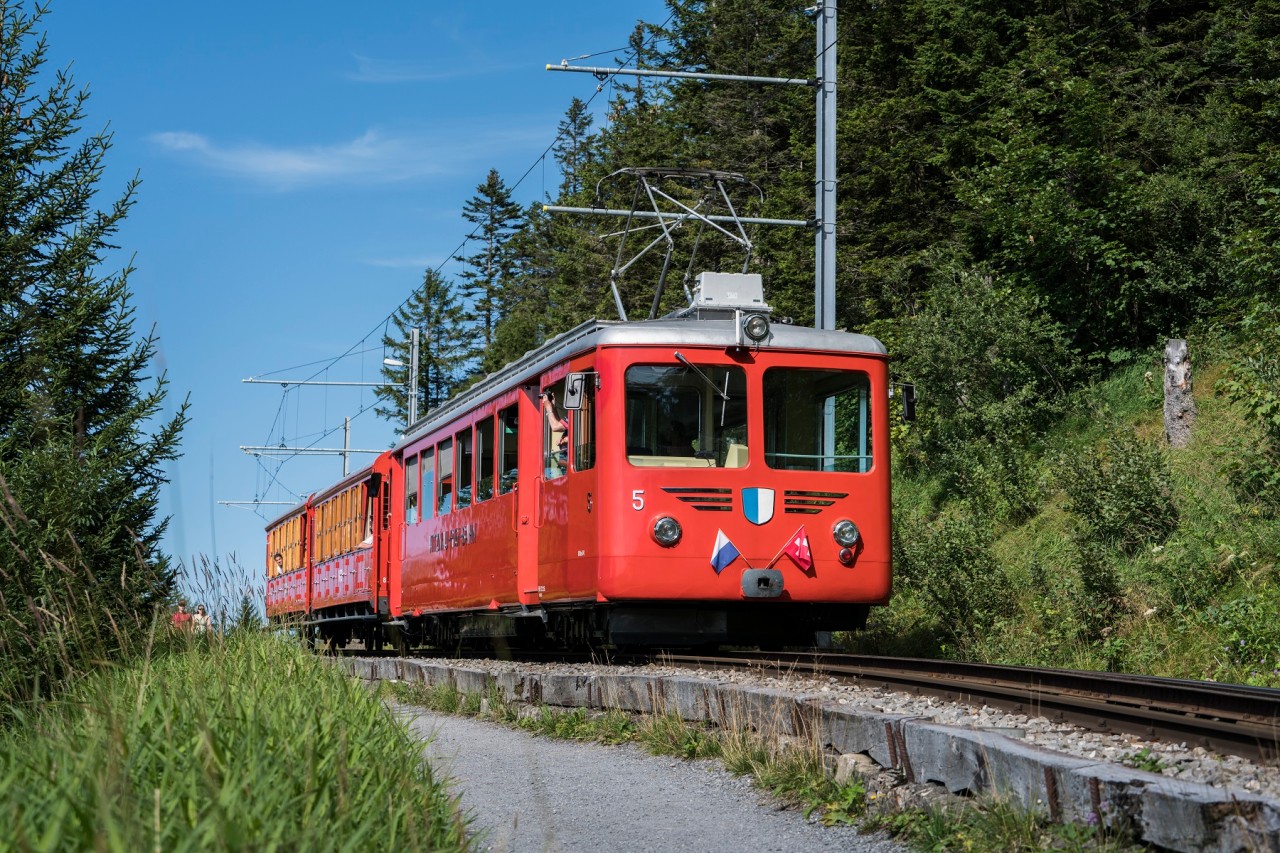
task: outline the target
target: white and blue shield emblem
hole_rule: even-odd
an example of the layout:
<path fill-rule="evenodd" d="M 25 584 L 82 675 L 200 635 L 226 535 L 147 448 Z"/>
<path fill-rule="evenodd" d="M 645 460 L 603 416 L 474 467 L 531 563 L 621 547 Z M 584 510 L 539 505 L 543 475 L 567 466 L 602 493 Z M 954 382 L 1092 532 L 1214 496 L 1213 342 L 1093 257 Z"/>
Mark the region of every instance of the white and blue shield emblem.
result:
<path fill-rule="evenodd" d="M 774 514 L 775 500 L 775 493 L 773 489 L 763 488 L 744 488 L 743 493 L 743 511 L 747 520 L 756 525 L 762 525 L 771 520 Z"/>

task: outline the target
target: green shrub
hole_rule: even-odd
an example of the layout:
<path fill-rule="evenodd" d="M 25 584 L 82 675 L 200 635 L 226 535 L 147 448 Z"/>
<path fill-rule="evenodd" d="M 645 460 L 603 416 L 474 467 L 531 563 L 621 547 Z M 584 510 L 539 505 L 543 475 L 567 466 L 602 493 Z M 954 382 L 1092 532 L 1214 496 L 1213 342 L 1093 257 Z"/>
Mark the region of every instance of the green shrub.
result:
<path fill-rule="evenodd" d="M 1280 310 L 1269 300 L 1260 300 L 1245 315 L 1241 322 L 1240 345 L 1232 351 L 1222 379 L 1216 385 L 1217 392 L 1241 406 L 1250 422 L 1261 431 L 1260 441 L 1238 448 L 1238 456 L 1229 465 L 1232 486 L 1239 499 L 1245 502 L 1258 502 L 1273 512 L 1280 507 Z"/>
<path fill-rule="evenodd" d="M 1220 655 L 1228 662 L 1266 674 L 1280 668 L 1280 621 L 1276 617 L 1280 603 L 1280 594 L 1273 590 L 1265 594 L 1251 593 L 1208 608 L 1200 613 L 1198 622 L 1214 631 L 1220 643 Z"/>
<path fill-rule="evenodd" d="M 966 507 L 963 511 L 924 523 L 909 518 L 900 522 L 899 533 L 895 540 L 897 565 L 903 582 L 911 585 L 928 605 L 939 628 L 951 640 L 962 644 L 972 637 L 989 629 L 998 618 L 1009 613 L 1014 605 L 1011 585 L 991 549 L 992 534 L 989 525 Z"/>
<path fill-rule="evenodd" d="M 977 270 L 948 268 L 938 269 L 924 309 L 900 324 L 896 374 L 915 383 L 920 396 L 919 455 L 907 460 L 910 468 L 927 464 L 931 470 L 945 458 L 947 467 L 964 472 L 966 456 L 985 443 L 1002 442 L 1016 448 L 1043 431 L 1059 414 L 1077 368 L 1062 329 L 1046 317 L 1030 299 Z"/>
<path fill-rule="evenodd" d="M 1127 554 L 1132 554 L 1145 544 L 1163 542 L 1177 527 L 1179 516 L 1173 501 L 1168 465 L 1158 449 L 1130 434 L 1110 435 L 1098 450 L 1084 452 L 1077 458 L 1063 458 L 1060 463 L 1062 484 L 1069 499 L 1068 509 L 1082 522 L 1083 543 L 1114 547 Z"/>

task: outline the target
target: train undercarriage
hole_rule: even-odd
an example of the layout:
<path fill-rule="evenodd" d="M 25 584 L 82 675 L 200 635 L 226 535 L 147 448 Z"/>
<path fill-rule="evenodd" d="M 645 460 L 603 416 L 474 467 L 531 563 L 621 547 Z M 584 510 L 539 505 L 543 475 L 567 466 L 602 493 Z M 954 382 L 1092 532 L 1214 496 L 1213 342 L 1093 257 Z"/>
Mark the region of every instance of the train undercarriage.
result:
<path fill-rule="evenodd" d="M 661 648 L 684 649 L 711 649 L 724 645 L 774 648 L 823 646 L 832 631 L 861 630 L 866 623 L 870 605 L 780 604 L 762 610 L 756 603 L 693 602 L 686 605 L 640 602 L 551 606 L 490 611 L 470 611 L 389 618 L 379 616 L 369 604 L 323 609 L 301 624 L 310 642 L 334 648 L 344 648 L 356 641 L 371 651 L 388 647 L 400 650 L 431 649 L 445 654 L 484 649 L 549 649 L 568 650 Z"/>

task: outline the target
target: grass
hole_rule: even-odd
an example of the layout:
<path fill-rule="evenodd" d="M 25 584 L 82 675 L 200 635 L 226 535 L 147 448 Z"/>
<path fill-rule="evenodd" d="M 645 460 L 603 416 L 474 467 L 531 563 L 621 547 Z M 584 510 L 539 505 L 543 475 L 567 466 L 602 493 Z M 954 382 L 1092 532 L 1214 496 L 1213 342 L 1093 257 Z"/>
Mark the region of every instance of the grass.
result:
<path fill-rule="evenodd" d="M 179 642 L 176 650 L 88 674 L 60 697 L 22 710 L 12 725 L 0 732 L 0 850 L 345 850 L 415 848 L 466 850 L 466 828 L 450 795 L 424 762 L 414 741 L 369 691 L 284 639 L 246 631 L 208 641 Z"/>
<path fill-rule="evenodd" d="M 1009 853 L 1033 853 L 1044 850 L 1121 852 L 1146 849 L 1133 842 L 1127 832 L 1108 832 L 1093 826 L 1050 823 L 1045 817 L 1004 801 L 994 799 L 966 804 L 959 808 L 915 808 L 876 814 L 864 823 L 865 828 L 884 831 L 920 850 L 931 851 L 1005 851 Z"/>

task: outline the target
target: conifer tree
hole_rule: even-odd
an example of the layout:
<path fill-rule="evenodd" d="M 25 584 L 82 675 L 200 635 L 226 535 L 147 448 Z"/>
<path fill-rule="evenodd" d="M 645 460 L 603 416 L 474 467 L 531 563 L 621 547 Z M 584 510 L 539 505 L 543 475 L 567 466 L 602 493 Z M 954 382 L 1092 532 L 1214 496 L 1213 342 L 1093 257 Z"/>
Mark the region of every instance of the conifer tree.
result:
<path fill-rule="evenodd" d="M 509 190 L 496 169 L 492 169 L 484 182 L 477 187 L 475 196 L 464 206 L 463 218 L 474 227 L 472 239 L 480 245 L 473 254 L 456 257 L 465 267 L 461 275 L 463 281 L 462 294 L 468 308 L 468 319 L 473 323 L 477 337 L 471 356 L 479 358 L 493 345 L 497 325 L 504 316 L 507 291 L 512 285 L 518 264 L 510 242 L 521 224 L 521 209 L 511 198 Z"/>
<path fill-rule="evenodd" d="M 464 313 L 451 282 L 429 268 L 424 274 L 422 283 L 390 320 L 396 331 L 384 335 L 382 343 L 389 355 L 400 362 L 400 366 L 387 365 L 382 369 L 386 384 L 374 390 L 380 402 L 375 411 L 379 416 L 396 423 L 403 423 L 407 412 L 411 356 L 411 329 L 420 329 L 418 356 L 418 398 L 417 411 L 420 416 L 443 403 L 459 388 L 468 347 L 464 338 Z"/>
<path fill-rule="evenodd" d="M 186 417 L 185 403 L 173 414 L 164 413 L 167 380 L 151 371 L 158 344 L 153 332 L 136 337 L 128 283 L 131 267 L 103 271 L 113 238 L 135 199 L 135 179 L 104 209 L 95 209 L 95 196 L 112 138 L 104 132 L 81 134 L 87 96 L 65 71 L 46 72 L 47 43 L 38 30 L 45 9 L 26 12 L 21 3 L 0 0 L 0 489 L 0 613 L 0 696 L 24 697 L 38 683 L 48 685 L 88 659 L 101 659 L 126 642 L 125 632 L 147 626 L 151 613 L 173 593 L 174 572 L 159 545 L 168 520 L 158 516 L 159 489 L 166 481 L 164 465 L 175 458 Z"/>
<path fill-rule="evenodd" d="M 578 196 L 584 189 L 584 174 L 595 159 L 594 146 L 597 138 L 591 131 L 592 119 L 585 102 L 575 96 L 558 127 L 557 141 L 551 150 L 561 171 L 560 196 L 562 200 L 568 200 Z"/>

